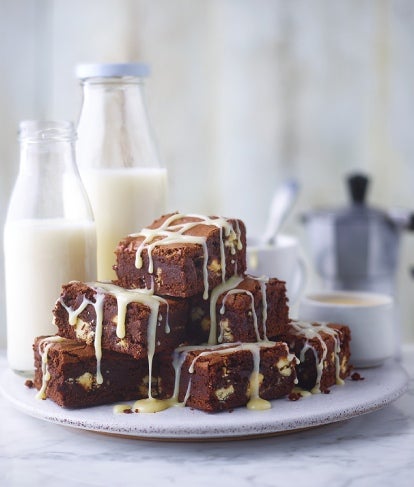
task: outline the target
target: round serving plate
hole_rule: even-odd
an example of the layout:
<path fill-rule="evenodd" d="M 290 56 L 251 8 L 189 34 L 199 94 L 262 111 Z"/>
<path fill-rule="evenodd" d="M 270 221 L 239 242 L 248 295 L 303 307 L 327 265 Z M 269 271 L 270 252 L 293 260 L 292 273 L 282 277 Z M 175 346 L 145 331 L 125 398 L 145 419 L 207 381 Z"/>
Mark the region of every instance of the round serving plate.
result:
<path fill-rule="evenodd" d="M 232 411 L 210 414 L 188 408 L 177 407 L 153 414 L 115 414 L 111 405 L 72 410 L 59 407 L 53 401 L 36 399 L 36 391 L 25 386 L 25 379 L 8 370 L 3 371 L 0 377 L 0 391 L 16 408 L 31 416 L 57 424 L 107 434 L 142 439 L 180 441 L 200 441 L 227 440 L 275 435 L 316 427 L 348 419 L 377 410 L 396 400 L 406 391 L 409 377 L 399 363 L 391 360 L 379 367 L 360 370 L 360 375 L 365 379 L 356 381 L 347 378 L 345 385 L 332 387 L 329 394 L 317 394 L 294 401 L 285 398 L 272 401 L 272 408 L 264 411 L 252 411 L 245 408 L 239 408 Z"/>

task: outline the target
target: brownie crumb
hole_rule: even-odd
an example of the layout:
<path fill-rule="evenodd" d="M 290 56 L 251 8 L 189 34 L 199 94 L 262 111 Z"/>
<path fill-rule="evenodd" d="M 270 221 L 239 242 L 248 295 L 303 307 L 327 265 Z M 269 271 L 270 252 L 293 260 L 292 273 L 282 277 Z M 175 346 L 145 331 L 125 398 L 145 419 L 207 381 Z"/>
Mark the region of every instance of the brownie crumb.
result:
<path fill-rule="evenodd" d="M 124 412 L 122 413 L 127 414 L 131 414 L 133 413 L 132 408 L 129 408 L 122 411 Z"/>
<path fill-rule="evenodd" d="M 351 376 L 351 380 L 356 381 L 366 380 L 365 379 L 365 378 L 361 376 L 358 372 L 354 372 Z"/>
<path fill-rule="evenodd" d="M 34 387 L 34 383 L 33 380 L 29 379 L 28 378 L 25 382 L 25 386 L 28 388 L 30 388 L 30 389 Z"/>
<path fill-rule="evenodd" d="M 303 396 L 299 393 L 295 392 L 291 392 L 288 396 L 288 399 L 291 401 L 297 401 L 301 399 L 302 397 Z"/>

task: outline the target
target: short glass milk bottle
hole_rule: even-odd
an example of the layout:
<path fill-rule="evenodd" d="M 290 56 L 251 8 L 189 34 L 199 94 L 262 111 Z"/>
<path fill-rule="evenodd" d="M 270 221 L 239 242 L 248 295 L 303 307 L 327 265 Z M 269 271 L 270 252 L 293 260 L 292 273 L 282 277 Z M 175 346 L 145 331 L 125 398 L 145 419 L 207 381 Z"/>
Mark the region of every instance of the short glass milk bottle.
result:
<path fill-rule="evenodd" d="M 148 65 L 140 63 L 131 64 L 87 64 L 77 66 L 77 75 L 81 82 L 83 94 L 82 106 L 78 126 L 77 159 L 80 172 L 92 206 L 97 226 L 98 280 L 109 280 L 117 278 L 113 269 L 115 262 L 114 252 L 120 240 L 130 234 L 137 232 L 165 213 L 167 193 L 167 172 L 161 163 L 151 130 L 148 118 L 143 87 L 144 79 L 149 73 Z"/>
<path fill-rule="evenodd" d="M 4 231 L 5 275 L 7 317 L 7 353 L 9 365 L 14 371 L 26 374 L 32 373 L 34 368 L 33 343 L 36 336 L 56 334 L 57 330 L 53 322 L 52 310 L 60 294 L 62 285 L 72 280 L 96 281 L 96 229 L 90 205 L 76 166 L 74 143 L 76 134 L 72 123 L 64 121 L 23 121 L 20 125 L 19 135 L 20 143 L 20 167 L 10 201 Z"/>

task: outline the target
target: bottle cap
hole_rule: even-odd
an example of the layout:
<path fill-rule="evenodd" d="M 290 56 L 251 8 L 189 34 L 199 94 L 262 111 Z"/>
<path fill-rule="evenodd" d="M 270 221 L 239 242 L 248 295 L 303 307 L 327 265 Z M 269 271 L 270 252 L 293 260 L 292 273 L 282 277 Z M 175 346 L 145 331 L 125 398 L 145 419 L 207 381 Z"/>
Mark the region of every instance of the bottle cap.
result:
<path fill-rule="evenodd" d="M 149 65 L 145 63 L 117 63 L 105 64 L 94 63 L 90 64 L 79 64 L 76 68 L 76 76 L 80 79 L 85 79 L 95 77 L 124 77 L 128 76 L 143 77 L 149 76 L 150 72 Z"/>

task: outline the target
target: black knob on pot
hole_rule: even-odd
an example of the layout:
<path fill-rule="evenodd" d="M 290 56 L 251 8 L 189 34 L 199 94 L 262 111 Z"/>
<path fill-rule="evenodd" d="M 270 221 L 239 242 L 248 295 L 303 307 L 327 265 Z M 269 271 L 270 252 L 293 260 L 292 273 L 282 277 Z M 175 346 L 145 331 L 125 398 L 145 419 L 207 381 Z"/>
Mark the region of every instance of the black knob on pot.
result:
<path fill-rule="evenodd" d="M 362 174 L 354 174 L 349 176 L 347 180 L 348 184 L 348 188 L 350 192 L 353 203 L 358 204 L 364 204 L 365 202 L 366 194 L 368 187 L 369 182 L 369 178 Z"/>

